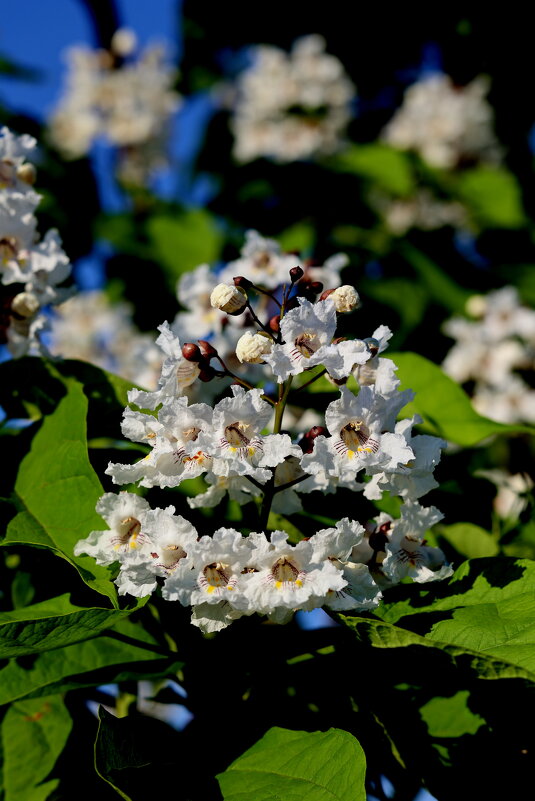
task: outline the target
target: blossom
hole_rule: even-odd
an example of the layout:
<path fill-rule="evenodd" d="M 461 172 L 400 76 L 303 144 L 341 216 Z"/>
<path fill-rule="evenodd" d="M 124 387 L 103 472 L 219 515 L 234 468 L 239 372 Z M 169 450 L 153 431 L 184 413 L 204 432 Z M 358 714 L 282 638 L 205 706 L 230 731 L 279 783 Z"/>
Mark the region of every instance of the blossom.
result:
<path fill-rule="evenodd" d="M 295 256 L 282 253 L 280 246 L 276 241 L 262 236 L 256 230 L 247 230 L 245 236 L 245 243 L 241 251 L 241 257 L 228 263 L 219 274 L 220 281 L 230 283 L 234 277 L 243 275 L 255 284 L 272 289 L 288 281 L 290 269 L 296 266 L 297 260 Z"/>
<path fill-rule="evenodd" d="M 148 392 L 136 389 L 130 390 L 128 394 L 128 400 L 142 408 L 155 409 L 162 403 L 166 403 L 184 394 L 186 388 L 194 382 L 199 375 L 200 370 L 197 363 L 188 361 L 183 357 L 179 339 L 173 334 L 167 322 L 157 328 L 161 332 L 156 342 L 166 357 L 163 362 L 157 389 L 152 392 Z"/>
<path fill-rule="evenodd" d="M 317 34 L 296 39 L 290 54 L 267 44 L 254 49 L 255 60 L 252 66 L 242 74 L 238 86 L 238 96 L 232 126 L 235 136 L 235 157 L 243 163 L 264 156 L 282 162 L 305 159 L 334 151 L 340 147 L 345 129 L 352 115 L 350 105 L 355 93 L 355 88 L 345 73 L 339 60 L 325 52 L 325 41 Z"/>
<path fill-rule="evenodd" d="M 240 362 L 253 363 L 262 363 L 266 354 L 270 353 L 272 348 L 272 340 L 264 334 L 260 333 L 253 334 L 247 331 L 238 341 L 236 345 L 236 355 Z"/>
<path fill-rule="evenodd" d="M 360 340 L 340 342 L 336 344 L 331 344 L 337 325 L 335 305 L 326 301 L 313 304 L 303 298 L 299 298 L 299 306 L 285 314 L 281 321 L 280 328 L 283 344 L 275 344 L 264 360 L 270 365 L 279 382 L 283 382 L 291 375 L 296 375 L 304 370 L 320 364 L 325 366 L 330 375 L 336 378 L 342 378 L 348 376 L 355 365 L 364 363 L 370 356 L 365 344 Z"/>
<path fill-rule="evenodd" d="M 407 503 L 402 506 L 400 519 L 392 522 L 391 528 L 388 534 L 388 542 L 385 548 L 386 554 L 381 566 L 381 572 L 392 582 L 398 582 L 408 576 L 418 583 L 425 583 L 430 581 L 441 580 L 453 574 L 451 566 L 446 564 L 445 556 L 439 548 L 430 547 L 425 544 L 424 533 L 444 516 L 434 507 L 425 508 L 416 503 Z"/>
<path fill-rule="evenodd" d="M 131 551 L 146 548 L 148 544 L 144 526 L 147 514 L 150 510 L 149 504 L 139 496 L 126 492 L 122 492 L 117 495 L 108 492 L 100 498 L 96 507 L 97 513 L 102 516 L 110 528 L 103 531 L 92 531 L 88 537 L 77 542 L 74 548 L 74 556 L 86 554 L 95 558 L 97 564 L 108 565 L 124 559 Z"/>

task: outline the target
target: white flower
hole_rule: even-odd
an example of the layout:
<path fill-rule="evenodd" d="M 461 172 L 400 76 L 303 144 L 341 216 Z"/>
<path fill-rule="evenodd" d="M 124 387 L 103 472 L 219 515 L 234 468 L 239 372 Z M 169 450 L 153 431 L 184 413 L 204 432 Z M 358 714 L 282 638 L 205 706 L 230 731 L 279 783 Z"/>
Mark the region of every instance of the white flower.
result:
<path fill-rule="evenodd" d="M 122 492 L 117 495 L 108 493 L 101 497 L 97 503 L 96 510 L 105 520 L 109 526 L 108 530 L 91 532 L 88 537 L 77 542 L 74 548 L 74 556 L 86 554 L 95 558 L 97 564 L 108 565 L 125 559 L 127 555 L 133 551 L 146 548 L 148 542 L 144 527 L 145 521 L 150 508 L 149 504 L 139 496 L 126 492 Z"/>
<path fill-rule="evenodd" d="M 116 580 L 119 594 L 128 594 L 138 597 L 143 597 L 153 592 L 157 585 L 157 576 L 168 578 L 180 564 L 191 566 L 191 553 L 197 543 L 198 533 L 191 523 L 181 516 L 174 515 L 174 507 L 170 506 L 166 509 L 151 510 L 144 516 L 143 525 L 144 545 L 142 549 L 126 554 L 121 564 L 121 570 Z"/>
<path fill-rule="evenodd" d="M 210 430 L 212 418 L 212 409 L 205 404 L 195 404 L 188 406 L 187 399 L 182 397 L 171 401 L 160 409 L 157 420 L 152 416 L 125 409 L 122 427 L 123 434 L 134 441 L 150 444 L 152 451 L 145 457 L 132 465 L 116 464 L 109 463 L 106 473 L 112 476 L 114 483 L 122 484 L 140 481 L 140 486 L 175 487 L 184 480 L 196 477 L 211 468 L 211 457 L 199 447 L 197 440 L 200 432 Z"/>
<path fill-rule="evenodd" d="M 395 433 L 403 436 L 408 446 L 413 452 L 414 458 L 405 464 L 393 469 L 388 473 L 380 472 L 372 476 L 371 480 L 365 485 L 364 496 L 368 498 L 377 500 L 382 497 L 383 492 L 387 491 L 394 495 L 398 495 L 406 499 L 414 501 L 439 485 L 431 474 L 440 460 L 441 450 L 445 448 L 447 443 L 439 438 L 427 435 L 412 436 L 412 426 L 423 421 L 417 415 L 413 419 L 404 419 L 396 424 Z"/>
<path fill-rule="evenodd" d="M 241 251 L 241 258 L 231 262 L 220 272 L 219 279 L 224 282 L 229 283 L 237 276 L 243 276 L 252 282 L 268 289 L 274 289 L 278 286 L 288 282 L 289 278 L 289 270 L 298 265 L 298 259 L 293 255 L 281 253 L 281 249 L 278 243 L 274 240 L 263 237 L 255 230 L 248 230 L 245 235 L 245 244 Z"/>
<path fill-rule="evenodd" d="M 213 472 L 220 476 L 250 475 L 262 482 L 266 481 L 272 474 L 264 468 L 274 467 L 290 455 L 299 455 L 300 449 L 292 444 L 288 435 L 262 435 L 262 430 L 268 424 L 272 413 L 270 405 L 262 400 L 262 390 L 258 389 L 247 391 L 240 387 L 232 385 L 233 398 L 225 398 L 214 407 L 212 430 L 199 433 L 199 448 L 213 456 Z"/>
<path fill-rule="evenodd" d="M 442 514 L 434 507 L 425 508 L 416 503 L 407 503 L 402 506 L 400 519 L 392 522 L 392 526 L 388 534 L 389 541 L 385 547 L 386 555 L 381 566 L 382 573 L 392 582 L 396 583 L 407 577 L 412 578 L 415 582 L 422 583 L 448 578 L 453 572 L 451 566 L 445 564 L 446 560 L 444 554 L 439 548 L 435 548 L 425 545 L 424 534 L 430 527 L 443 518 Z"/>
<path fill-rule="evenodd" d="M 25 168 L 34 168 L 31 164 L 25 162 L 26 158 L 34 158 L 37 141 L 26 133 L 19 136 L 14 134 L 6 127 L 1 127 L 0 132 L 0 190 L 14 190 L 20 192 L 28 191 L 28 185 L 31 181 L 24 180 Z"/>
<path fill-rule="evenodd" d="M 339 147 L 346 127 L 351 116 L 350 103 L 355 93 L 355 88 L 345 73 L 339 59 L 325 53 L 325 42 L 321 36 L 313 35 L 296 40 L 289 54 L 275 47 L 266 45 L 255 48 L 255 62 L 241 77 L 238 88 L 238 100 L 232 125 L 235 136 L 235 157 L 243 163 L 262 156 L 285 162 L 331 152 Z"/>
<path fill-rule="evenodd" d="M 337 567 L 327 559 L 320 561 L 314 559 L 313 547 L 310 542 L 303 540 L 294 546 L 287 542 L 287 533 L 280 531 L 274 531 L 268 542 L 264 535 L 256 535 L 248 566 L 254 569 L 245 588 L 245 594 L 252 609 L 262 614 L 267 614 L 277 622 L 286 622 L 297 609 L 304 608 L 312 595 L 316 597 L 320 606 L 329 592 L 343 589 L 346 583 Z"/>
<path fill-rule="evenodd" d="M 362 387 L 357 397 L 346 388 L 342 387 L 340 398 L 327 406 L 325 418 L 331 437 L 327 438 L 322 436 L 316 438 L 312 453 L 303 455 L 302 466 L 305 471 L 313 473 L 325 471 L 330 475 L 342 478 L 353 479 L 360 470 L 365 468 L 367 473 L 382 471 L 389 471 L 409 461 L 415 456 L 401 434 L 385 432 L 381 433 L 386 426 L 385 421 L 392 417 L 396 408 L 403 399 L 396 398 L 391 401 L 387 401 L 370 387 Z"/>
<path fill-rule="evenodd" d="M 128 402 L 137 404 L 141 408 L 154 409 L 162 403 L 167 403 L 184 394 L 186 388 L 194 382 L 199 375 L 200 370 L 197 363 L 188 361 L 183 357 L 180 342 L 170 329 L 166 321 L 157 328 L 161 332 L 156 342 L 165 355 L 157 390 L 153 392 L 148 392 L 135 389 L 128 391 Z"/>
<path fill-rule="evenodd" d="M 300 297 L 298 307 L 288 312 L 281 321 L 280 328 L 283 344 L 273 346 L 270 353 L 265 355 L 265 360 L 271 367 L 279 382 L 283 382 L 291 375 L 296 375 L 304 370 L 320 364 L 325 366 L 330 375 L 336 378 L 348 377 L 355 364 L 363 364 L 371 356 L 365 344 L 359 340 L 341 342 L 335 345 L 331 344 L 337 325 L 335 305 L 324 301 L 314 304 Z"/>

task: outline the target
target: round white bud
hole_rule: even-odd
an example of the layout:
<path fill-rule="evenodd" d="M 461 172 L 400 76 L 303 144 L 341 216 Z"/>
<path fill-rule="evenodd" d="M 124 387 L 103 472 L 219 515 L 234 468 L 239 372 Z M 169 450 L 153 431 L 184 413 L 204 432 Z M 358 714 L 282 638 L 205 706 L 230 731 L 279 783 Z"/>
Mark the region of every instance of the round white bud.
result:
<path fill-rule="evenodd" d="M 253 363 L 262 363 L 264 355 L 270 352 L 272 348 L 272 342 L 267 335 L 260 333 L 256 333 L 246 332 L 238 341 L 236 345 L 236 355 L 240 362 Z"/>
<path fill-rule="evenodd" d="M 124 57 L 132 54 L 137 45 L 137 38 L 135 32 L 128 28 L 119 28 L 114 34 L 111 40 L 111 48 L 114 53 L 120 56 Z"/>
<path fill-rule="evenodd" d="M 338 313 L 345 313 L 353 311 L 360 306 L 360 298 L 358 293 L 355 288 L 349 285 L 342 285 L 329 294 L 326 300 L 332 301 L 335 304 L 335 308 Z"/>
<path fill-rule="evenodd" d="M 216 286 L 211 293 L 210 300 L 211 306 L 229 314 L 238 314 L 244 309 L 247 302 L 247 296 L 244 290 L 235 286 L 222 283 Z"/>
<path fill-rule="evenodd" d="M 480 318 L 484 316 L 487 310 L 487 302 L 485 297 L 481 295 L 474 295 L 470 296 L 466 302 L 466 310 L 469 315 L 475 318 Z"/>
<path fill-rule="evenodd" d="M 29 292 L 21 292 L 15 296 L 11 304 L 12 311 L 24 318 L 30 318 L 39 310 L 40 306 L 39 302 L 36 296 Z"/>

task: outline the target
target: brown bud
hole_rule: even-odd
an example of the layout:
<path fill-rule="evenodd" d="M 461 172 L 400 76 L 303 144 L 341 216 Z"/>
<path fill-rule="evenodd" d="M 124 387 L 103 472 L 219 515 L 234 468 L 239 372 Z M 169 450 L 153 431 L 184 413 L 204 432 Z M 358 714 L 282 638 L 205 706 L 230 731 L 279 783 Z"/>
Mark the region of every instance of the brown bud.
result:
<path fill-rule="evenodd" d="M 299 306 L 298 298 L 296 297 L 291 297 L 287 302 L 285 306 L 285 312 L 287 312 Z"/>
<path fill-rule="evenodd" d="M 202 360 L 202 354 L 197 344 L 191 343 L 185 343 L 182 347 L 182 354 L 185 359 L 191 362 L 198 362 Z"/>
<path fill-rule="evenodd" d="M 253 286 L 252 282 L 248 279 L 243 276 L 238 276 L 233 278 L 234 284 L 236 286 L 246 290 L 252 286 Z"/>
<path fill-rule="evenodd" d="M 205 382 L 205 383 L 210 381 L 216 376 L 216 371 L 209 365 L 207 365 L 201 369 L 198 377 L 200 381 Z"/>
<path fill-rule="evenodd" d="M 218 356 L 218 352 L 208 341 L 204 340 L 198 340 L 199 348 L 200 352 L 204 358 L 209 359 L 213 358 Z"/>
<path fill-rule="evenodd" d="M 298 281 L 303 277 L 304 273 L 303 269 L 299 266 L 290 269 L 289 274 L 290 274 L 290 278 L 292 283 L 296 283 Z"/>
<path fill-rule="evenodd" d="M 312 453 L 314 445 L 314 440 L 319 436 L 328 434 L 327 429 L 321 426 L 313 426 L 303 437 L 298 444 L 304 453 Z"/>
<path fill-rule="evenodd" d="M 316 295 L 321 293 L 323 290 L 323 285 L 320 281 L 315 281 L 310 283 L 308 287 L 309 291 Z"/>
<path fill-rule="evenodd" d="M 330 295 L 334 292 L 334 289 L 328 289 L 323 292 L 320 297 L 320 301 L 322 301 L 326 299 Z"/>
<path fill-rule="evenodd" d="M 280 316 L 278 315 L 274 315 L 269 321 L 268 325 L 271 331 L 278 332 L 280 329 Z"/>

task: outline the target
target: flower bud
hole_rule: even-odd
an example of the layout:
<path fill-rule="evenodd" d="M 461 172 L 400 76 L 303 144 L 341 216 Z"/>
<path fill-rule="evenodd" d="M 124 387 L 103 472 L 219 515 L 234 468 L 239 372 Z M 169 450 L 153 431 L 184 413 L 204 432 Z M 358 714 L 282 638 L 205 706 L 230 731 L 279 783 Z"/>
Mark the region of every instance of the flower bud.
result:
<path fill-rule="evenodd" d="M 206 383 L 212 380 L 216 376 L 216 371 L 209 365 L 204 366 L 206 367 L 201 368 L 200 373 L 199 371 L 198 379 L 203 382 Z"/>
<path fill-rule="evenodd" d="M 185 343 L 182 348 L 182 354 L 185 359 L 191 362 L 198 362 L 203 359 L 201 352 L 199 348 L 196 344 L 192 343 Z"/>
<path fill-rule="evenodd" d="M 211 293 L 210 300 L 212 307 L 219 309 L 228 314 L 237 315 L 244 309 L 247 303 L 247 296 L 245 292 L 241 287 L 229 285 L 222 283 L 217 285 Z"/>
<path fill-rule="evenodd" d="M 304 273 L 303 269 L 299 266 L 290 269 L 289 273 L 292 284 L 297 282 L 303 277 Z"/>
<path fill-rule="evenodd" d="M 297 296 L 294 296 L 287 301 L 285 305 L 285 312 L 287 312 L 291 310 L 299 307 L 299 302 Z"/>
<path fill-rule="evenodd" d="M 248 279 L 243 276 L 238 276 L 233 278 L 234 285 L 243 289 L 246 290 L 253 286 L 252 282 Z"/>
<path fill-rule="evenodd" d="M 128 28 L 121 28 L 116 30 L 111 40 L 111 48 L 113 52 L 119 56 L 124 57 L 132 54 L 136 48 L 137 44 L 137 38 L 135 32 Z"/>
<path fill-rule="evenodd" d="M 477 318 L 483 317 L 487 310 L 487 302 L 485 297 L 481 295 L 473 295 L 468 298 L 465 306 L 467 313 L 471 316 Z"/>
<path fill-rule="evenodd" d="M 37 312 L 40 306 L 39 302 L 36 296 L 29 292 L 21 292 L 14 297 L 11 306 L 11 310 L 21 318 L 30 318 Z"/>
<path fill-rule="evenodd" d="M 303 437 L 298 444 L 304 453 L 312 453 L 314 446 L 314 440 L 319 436 L 328 434 L 327 428 L 320 426 L 313 426 Z"/>
<path fill-rule="evenodd" d="M 335 304 L 335 308 L 338 313 L 347 313 L 353 311 L 359 307 L 360 303 L 360 298 L 358 293 L 355 288 L 349 285 L 343 285 L 328 294 L 328 299 Z"/>
<path fill-rule="evenodd" d="M 271 351 L 272 346 L 272 342 L 267 335 L 260 332 L 253 334 L 247 331 L 238 341 L 236 345 L 236 355 L 240 362 L 253 363 L 263 363 L 263 356 Z"/>
<path fill-rule="evenodd" d="M 268 325 L 271 330 L 275 332 L 279 332 L 280 328 L 280 315 L 274 315 L 269 321 Z"/>
<path fill-rule="evenodd" d="M 204 340 L 198 340 L 199 348 L 201 353 L 203 357 L 209 360 L 210 359 L 218 356 L 218 352 L 208 341 Z"/>
<path fill-rule="evenodd" d="M 321 295 L 319 300 L 322 301 L 323 301 L 332 294 L 335 290 L 333 289 L 327 289 L 329 290 L 325 290 Z"/>
<path fill-rule="evenodd" d="M 315 295 L 316 295 L 320 294 L 323 290 L 323 285 L 321 282 L 317 281 L 312 281 L 308 286 L 308 290 L 314 294 Z"/>
<path fill-rule="evenodd" d="M 36 170 L 33 164 L 29 163 L 24 163 L 17 168 L 17 177 L 23 182 L 31 186 L 35 183 L 36 177 Z"/>

